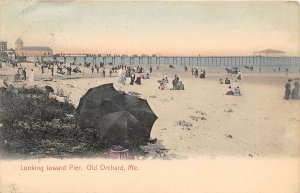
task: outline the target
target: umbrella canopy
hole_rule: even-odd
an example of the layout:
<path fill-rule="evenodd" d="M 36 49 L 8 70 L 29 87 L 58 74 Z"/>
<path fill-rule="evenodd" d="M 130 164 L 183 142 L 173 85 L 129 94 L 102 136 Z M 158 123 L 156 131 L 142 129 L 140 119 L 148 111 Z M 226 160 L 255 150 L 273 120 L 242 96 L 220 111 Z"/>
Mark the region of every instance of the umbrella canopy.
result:
<path fill-rule="evenodd" d="M 124 141 L 128 140 L 148 139 L 150 135 L 152 127 L 157 118 L 146 100 L 120 92 L 114 89 L 113 84 L 107 84 L 92 88 L 81 98 L 77 110 L 79 121 L 81 128 L 86 128 L 90 127 L 99 129 L 102 138 L 110 139 L 112 141 Z M 128 131 L 139 137 L 128 137 Z M 115 135 L 115 138 L 111 137 Z M 106 135 L 110 137 L 105 137 Z"/>
<path fill-rule="evenodd" d="M 143 133 L 142 131 L 140 122 L 130 113 L 126 111 L 120 111 L 118 112 L 111 113 L 107 115 L 106 115 L 100 119 L 97 120 L 98 125 L 101 126 L 101 130 L 99 131 L 101 139 L 108 144 L 121 145 L 125 143 L 135 142 L 142 141 Z"/>
<path fill-rule="evenodd" d="M 80 126 L 81 127 L 85 128 L 90 127 L 94 127 L 95 122 L 98 118 L 110 113 L 117 111 L 113 107 L 111 110 L 111 103 L 109 99 L 112 97 L 120 94 L 120 92 L 116 91 L 113 86 L 112 84 L 106 84 L 104 85 L 89 89 L 85 95 L 81 98 L 79 104 L 77 108 L 77 112 L 79 120 Z"/>
<path fill-rule="evenodd" d="M 54 92 L 54 89 L 50 86 L 45 86 L 45 89 L 49 92 Z"/>

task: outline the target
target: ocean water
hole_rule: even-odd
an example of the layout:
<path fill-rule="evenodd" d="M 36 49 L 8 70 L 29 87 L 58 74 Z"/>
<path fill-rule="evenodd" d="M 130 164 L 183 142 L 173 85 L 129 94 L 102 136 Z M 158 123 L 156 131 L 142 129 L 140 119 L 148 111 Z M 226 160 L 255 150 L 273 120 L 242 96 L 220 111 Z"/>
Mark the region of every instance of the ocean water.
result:
<path fill-rule="evenodd" d="M 289 72 L 300 72 L 300 57 L 260 57 L 256 56 L 236 57 L 140 57 L 100 56 L 94 57 L 74 56 L 70 56 L 62 57 L 60 56 L 55 59 L 60 62 L 63 62 L 79 64 L 79 63 L 83 64 L 84 62 L 91 63 L 91 65 L 98 65 L 102 62 L 106 64 L 120 65 L 122 64 L 126 65 L 155 66 L 168 65 L 172 65 L 176 67 L 195 67 L 220 68 L 222 69 L 234 67 L 238 67 L 244 70 L 244 66 L 253 67 L 255 71 L 259 71 L 260 68 L 262 72 L 278 70 L 285 71 L 287 68 Z M 53 57 L 43 57 L 43 60 L 53 60 Z M 41 60 L 41 57 L 38 59 Z"/>

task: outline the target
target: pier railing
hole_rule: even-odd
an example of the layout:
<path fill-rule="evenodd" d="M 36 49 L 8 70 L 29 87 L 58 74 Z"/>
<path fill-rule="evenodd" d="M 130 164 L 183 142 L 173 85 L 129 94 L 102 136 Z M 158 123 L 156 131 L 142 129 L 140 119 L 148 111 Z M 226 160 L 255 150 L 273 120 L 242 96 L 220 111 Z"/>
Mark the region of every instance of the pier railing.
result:
<path fill-rule="evenodd" d="M 228 56 L 224 57 L 218 56 L 204 57 L 194 57 L 172 56 L 109 56 L 103 56 L 99 55 L 95 56 L 81 55 L 69 55 L 63 56 L 58 56 L 46 57 L 39 57 L 38 60 L 56 60 L 62 62 L 69 63 L 90 63 L 93 65 L 97 65 L 101 63 L 107 64 L 118 65 L 162 65 L 185 66 L 204 66 L 213 67 L 252 66 L 300 66 L 300 57 L 295 57 L 283 56 L 279 57 L 253 56 Z"/>

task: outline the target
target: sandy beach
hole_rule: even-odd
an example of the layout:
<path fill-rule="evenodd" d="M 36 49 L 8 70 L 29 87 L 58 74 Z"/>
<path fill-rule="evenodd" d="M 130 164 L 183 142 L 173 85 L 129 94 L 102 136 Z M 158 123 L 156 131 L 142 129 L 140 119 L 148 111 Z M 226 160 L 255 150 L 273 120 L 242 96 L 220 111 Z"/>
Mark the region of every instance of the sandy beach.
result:
<path fill-rule="evenodd" d="M 51 71 L 42 74 L 40 68 L 28 63 L 21 65 L 27 69 L 29 77 L 29 70 L 34 68 L 35 82 L 26 81 L 14 84 L 19 86 L 25 83 L 29 87 L 35 85 L 40 86 L 51 85 L 55 90 L 62 89 L 76 107 L 80 99 L 86 92 L 90 88 L 109 83 L 114 83 L 114 88 L 127 92 L 133 91 L 140 93 L 142 98 L 146 99 L 158 118 L 152 129 L 151 137 L 158 139 L 157 143 L 142 147 L 148 151 L 150 157 L 158 154 L 157 149 L 167 149 L 166 154 L 173 157 L 181 158 L 205 155 L 211 158 L 230 155 L 245 157 L 278 157 L 282 156 L 299 157 L 300 137 L 300 101 L 283 99 L 285 83 L 287 79 L 300 77 L 298 73 L 272 72 L 265 72 L 249 71 L 242 69 L 242 81 L 234 82 L 236 75 L 228 75 L 224 69 L 212 69 L 205 67 L 198 67 L 198 69 L 206 69 L 207 79 L 194 78 L 189 69 L 186 73 L 182 67 L 171 69 L 161 66 L 159 71 L 153 71 L 148 80 L 142 78 L 142 85 L 130 85 L 128 77 L 125 85 L 119 85 L 117 76 L 102 78 L 97 72 L 92 74 L 90 68 L 84 68 L 84 74 L 60 75 L 51 76 Z M 225 79 L 226 76 L 232 80 L 231 87 L 240 86 L 242 96 L 226 96 L 225 94 L 228 89 L 228 85 L 218 84 L 219 78 Z M 9 83 L 18 69 L 5 64 L 0 71 L 0 79 L 7 79 Z M 185 91 L 171 90 L 171 81 L 176 73 L 185 86 Z M 158 82 L 164 75 L 169 77 L 168 90 L 158 90 Z M 184 121 L 187 126 L 178 124 Z M 150 67 L 145 66 L 146 71 Z M 52 81 L 44 81 L 52 78 Z"/>

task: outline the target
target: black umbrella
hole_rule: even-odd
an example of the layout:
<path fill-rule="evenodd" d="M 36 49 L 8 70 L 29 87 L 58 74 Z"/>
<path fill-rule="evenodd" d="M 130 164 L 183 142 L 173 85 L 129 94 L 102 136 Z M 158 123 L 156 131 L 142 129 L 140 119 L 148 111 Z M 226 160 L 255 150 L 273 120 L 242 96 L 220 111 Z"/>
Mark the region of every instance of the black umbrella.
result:
<path fill-rule="evenodd" d="M 126 111 L 120 111 L 118 112 L 111 113 L 109 114 L 104 116 L 100 119 L 98 119 L 97 124 L 102 127 L 101 128 L 99 132 L 102 140 L 103 141 L 109 144 L 118 145 L 126 144 L 134 142 L 139 143 L 137 142 L 142 141 L 143 137 L 143 131 L 142 131 L 140 122 L 130 113 Z"/>
<path fill-rule="evenodd" d="M 107 133 L 106 129 L 113 130 L 113 127 L 105 125 L 108 119 L 113 123 L 120 125 L 124 119 L 115 119 L 112 115 L 116 115 L 120 116 L 120 114 L 112 114 L 118 112 L 122 112 L 122 116 L 132 119 L 132 115 L 139 123 L 139 129 L 134 129 L 130 131 L 134 132 L 141 139 L 149 139 L 152 127 L 157 118 L 157 117 L 151 109 L 147 101 L 115 90 L 112 84 L 106 84 L 101 86 L 89 89 L 87 93 L 81 98 L 77 111 L 79 119 L 80 126 L 83 128 L 91 127 L 94 128 L 98 128 L 103 135 Z M 123 132 L 121 135 L 124 135 L 122 139 L 118 138 L 123 142 L 126 137 Z M 130 113 L 125 115 L 124 116 L 124 112 Z M 130 126 L 127 125 L 125 128 Z"/>
<path fill-rule="evenodd" d="M 54 92 L 54 89 L 50 86 L 45 86 L 45 89 L 49 92 Z"/>
<path fill-rule="evenodd" d="M 117 107 L 113 108 L 110 99 L 112 97 L 120 94 L 120 92 L 116 91 L 113 86 L 112 84 L 106 84 L 93 88 L 89 89 L 85 95 L 81 98 L 79 104 L 77 108 L 77 112 L 79 120 L 80 126 L 81 127 L 85 128 L 89 127 L 93 127 L 95 126 L 95 122 L 98 118 L 103 116 L 109 113 L 116 112 Z"/>
<path fill-rule="evenodd" d="M 109 99 L 109 102 L 111 106 L 110 110 L 123 111 L 127 111 L 129 112 L 137 118 L 140 122 L 145 132 L 145 138 L 149 138 L 150 136 L 151 130 L 153 125 L 157 118 L 157 117 L 152 110 L 148 103 L 145 99 L 141 99 L 134 96 L 128 95 L 124 93 L 114 96 Z"/>

